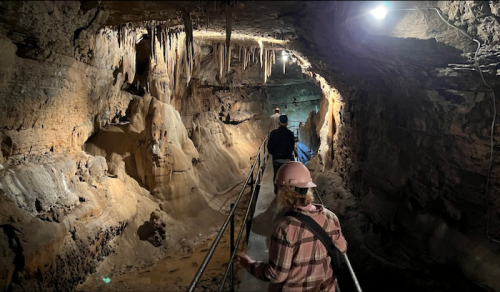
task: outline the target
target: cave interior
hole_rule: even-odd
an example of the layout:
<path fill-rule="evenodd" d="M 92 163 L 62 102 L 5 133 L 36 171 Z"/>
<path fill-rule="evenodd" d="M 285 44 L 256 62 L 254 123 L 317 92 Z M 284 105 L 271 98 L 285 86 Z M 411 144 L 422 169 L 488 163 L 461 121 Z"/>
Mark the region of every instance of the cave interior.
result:
<path fill-rule="evenodd" d="M 348 256 L 364 291 L 500 291 L 500 196 L 499 139 L 500 45 L 500 1 L 0 1 L 0 11 L 0 283 L 0 291 L 185 291 L 226 215 L 268 132 L 269 118 L 277 106 L 289 119 L 288 128 L 294 132 L 303 158 L 327 207 L 338 215 L 349 246 Z M 202 279 L 205 291 L 211 291 L 227 261 L 227 249 Z M 371 13 L 385 6 L 385 17 Z"/>

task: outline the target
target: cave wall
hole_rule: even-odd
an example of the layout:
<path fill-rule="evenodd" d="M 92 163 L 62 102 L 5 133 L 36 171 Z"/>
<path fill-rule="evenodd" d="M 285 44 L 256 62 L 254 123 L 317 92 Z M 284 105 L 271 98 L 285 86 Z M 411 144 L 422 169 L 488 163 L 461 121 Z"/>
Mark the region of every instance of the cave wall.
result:
<path fill-rule="evenodd" d="M 300 28 L 298 40 L 291 46 L 311 64 L 305 69 L 324 88 L 320 113 L 324 113 L 307 121 L 316 125 L 317 133 L 322 140 L 324 167 L 339 174 L 358 200 L 361 212 L 369 221 L 362 227 L 351 222 L 343 228 L 361 228 L 370 245 L 396 261 L 404 261 L 403 253 L 417 259 L 423 254 L 443 266 L 457 270 L 479 286 L 496 291 L 500 289 L 494 275 L 498 273 L 499 245 L 489 241 L 485 233 L 488 213 L 491 221 L 490 231 L 493 238 L 498 238 L 500 230 L 498 191 L 499 169 L 493 166 L 490 179 L 490 199 L 485 196 L 490 150 L 490 132 L 493 115 L 493 95 L 474 68 L 475 42 L 441 22 L 434 10 L 410 12 L 391 18 L 387 17 L 387 23 L 374 23 L 367 20 L 368 2 L 344 2 L 336 6 L 326 3 L 311 3 L 295 16 L 295 25 Z M 445 17 L 480 40 L 484 47 L 478 54 L 478 62 L 484 72 L 484 78 L 498 96 L 499 82 L 497 71 L 499 46 L 494 33 L 498 28 L 498 4 L 491 2 L 429 2 L 415 3 L 416 7 L 438 7 L 445 13 Z M 497 144 L 498 115 L 492 143 Z M 498 156 L 494 155 L 493 165 L 498 164 Z M 356 268 L 362 273 L 364 268 L 360 265 Z"/>
<path fill-rule="evenodd" d="M 244 78 L 250 85 L 244 89 L 226 85 L 225 76 L 199 82 L 209 76 L 215 76 L 220 67 L 229 64 L 213 61 L 203 68 L 201 60 L 213 52 L 210 45 L 194 42 L 186 55 L 186 32 L 150 24 L 138 28 L 130 24 L 113 27 L 102 26 L 107 16 L 106 10 L 76 2 L 2 2 L 0 46 L 4 53 L 1 62 L 0 130 L 1 145 L 0 168 L 0 195 L 2 202 L 1 242 L 2 258 L 2 291 L 71 290 L 95 270 L 103 259 L 120 249 L 124 255 L 138 249 L 145 252 L 140 256 L 132 256 L 121 264 L 147 264 L 179 248 L 179 238 L 190 237 L 189 230 L 212 224 L 221 219 L 222 196 L 245 176 L 264 136 L 258 116 L 262 110 L 263 95 L 250 84 L 255 80 L 262 83 L 261 69 L 254 56 L 248 79 L 244 77 L 243 62 L 236 62 L 237 71 L 232 78 Z M 143 229 L 151 221 L 152 232 L 140 233 Z M 136 45 L 138 38 L 145 34 L 151 37 Z M 118 239 L 132 242 L 124 247 L 118 245 Z"/>

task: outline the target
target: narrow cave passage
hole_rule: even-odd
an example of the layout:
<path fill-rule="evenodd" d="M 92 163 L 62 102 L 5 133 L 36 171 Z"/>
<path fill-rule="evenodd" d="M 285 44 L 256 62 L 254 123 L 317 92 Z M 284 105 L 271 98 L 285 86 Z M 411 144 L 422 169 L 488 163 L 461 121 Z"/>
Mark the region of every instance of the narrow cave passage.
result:
<path fill-rule="evenodd" d="M 298 154 L 317 185 L 317 198 L 338 217 L 348 245 L 348 256 L 364 291 L 500 291 L 500 174 L 498 150 L 500 73 L 500 4 L 496 1 L 194 1 L 5 1 L 0 3 L 0 192 L 0 291 L 186 291 L 238 194 L 268 133 L 270 117 L 277 106 L 290 119 L 287 126 L 295 135 Z M 196 291 L 213 291 L 229 261 L 227 231 Z M 249 189 L 245 189 L 242 204 L 236 211 L 236 222 L 243 222 L 245 204 L 249 204 Z M 351 284 L 340 281 L 342 291 L 355 291 Z M 239 269 L 238 284 L 248 274 Z M 254 288 L 242 282 L 237 291 Z"/>

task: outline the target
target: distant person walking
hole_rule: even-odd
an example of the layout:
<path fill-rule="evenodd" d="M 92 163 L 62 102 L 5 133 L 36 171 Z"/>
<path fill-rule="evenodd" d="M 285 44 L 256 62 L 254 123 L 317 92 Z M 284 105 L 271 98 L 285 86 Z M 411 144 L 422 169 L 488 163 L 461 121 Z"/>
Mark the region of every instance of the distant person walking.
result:
<path fill-rule="evenodd" d="M 275 108 L 275 112 L 274 114 L 270 116 L 270 120 L 268 132 L 270 132 L 278 128 L 279 126 L 280 109 L 279 108 Z"/>
<path fill-rule="evenodd" d="M 267 144 L 268 152 L 272 155 L 274 176 L 273 175 L 274 189 L 274 193 L 277 194 L 277 186 L 275 182 L 277 173 L 279 168 L 281 167 L 283 163 L 294 160 L 293 156 L 293 152 L 295 148 L 295 138 L 293 132 L 287 128 L 288 120 L 287 115 L 281 115 L 279 118 L 279 127 L 271 132 L 269 136 L 268 146 Z"/>
<path fill-rule="evenodd" d="M 268 291 L 321 292 L 335 292 L 336 277 L 331 266 L 332 259 L 328 253 L 325 246 L 300 219 L 293 215 L 287 215 L 289 211 L 295 211 L 314 220 L 326 233 L 325 237 L 330 238 L 337 249 L 342 253 L 347 253 L 347 243 L 342 233 L 339 221 L 335 214 L 321 205 L 313 203 L 313 195 L 310 188 L 315 187 L 308 169 L 301 162 L 288 162 L 281 167 L 278 173 L 276 181 L 280 187 L 277 196 L 278 206 L 284 208 L 285 216 L 278 221 L 271 236 L 267 263 L 260 261 L 255 261 L 243 252 L 237 252 L 236 263 L 245 269 L 256 278 L 269 282 Z"/>

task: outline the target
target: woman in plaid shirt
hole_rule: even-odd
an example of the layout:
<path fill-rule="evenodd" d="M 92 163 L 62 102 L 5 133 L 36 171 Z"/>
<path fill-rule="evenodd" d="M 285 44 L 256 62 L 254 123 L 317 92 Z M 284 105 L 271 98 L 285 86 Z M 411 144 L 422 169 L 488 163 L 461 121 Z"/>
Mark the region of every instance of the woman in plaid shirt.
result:
<path fill-rule="evenodd" d="M 288 216 L 281 219 L 276 225 L 271 238 L 268 263 L 261 262 L 252 260 L 246 253 L 237 253 L 236 262 L 254 276 L 262 280 L 270 282 L 268 291 L 291 291 L 295 292 L 314 291 L 335 291 L 336 280 L 330 265 L 330 258 L 323 243 L 309 231 L 305 225 L 295 218 Z M 309 170 L 300 162 L 287 162 L 279 169 L 276 180 L 278 187 L 277 202 L 279 207 L 286 209 L 285 211 L 295 210 L 311 217 L 330 235 L 336 247 L 344 254 L 347 249 L 347 244 L 341 230 L 339 220 L 335 214 L 322 206 L 317 204 L 313 204 L 313 195 L 309 188 L 317 186 L 312 181 Z"/>

